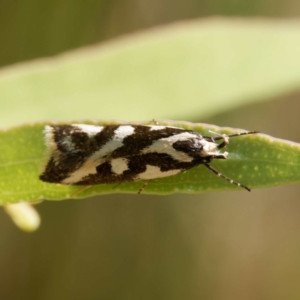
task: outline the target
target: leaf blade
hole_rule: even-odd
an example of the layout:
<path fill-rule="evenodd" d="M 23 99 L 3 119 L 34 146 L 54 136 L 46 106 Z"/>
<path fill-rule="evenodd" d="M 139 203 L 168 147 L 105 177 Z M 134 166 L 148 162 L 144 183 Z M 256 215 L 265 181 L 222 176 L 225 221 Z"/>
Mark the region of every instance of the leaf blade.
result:
<path fill-rule="evenodd" d="M 44 145 L 43 130 L 45 123 L 38 123 L 13 128 L 0 132 L 0 138 L 2 142 L 0 146 L 0 204 L 13 203 L 24 201 L 34 202 L 41 199 L 58 200 L 70 198 L 75 193 L 83 187 L 75 186 L 65 186 L 41 182 L 38 177 L 45 158 L 46 149 Z M 225 175 L 252 188 L 258 188 L 290 183 L 300 182 L 300 145 L 295 143 L 274 138 L 260 134 L 255 135 L 233 138 L 226 149 L 229 153 L 229 158 L 225 160 L 213 160 L 212 165 Z M 231 190 L 239 188 L 216 176 L 202 165 L 175 176 L 153 180 L 142 193 L 148 194 L 197 193 L 213 190 Z M 132 183 L 123 183 L 116 186 L 115 184 L 94 186 L 78 194 L 75 198 L 84 198 L 98 194 L 117 193 L 137 193 L 144 182 L 136 182 Z M 161 125 L 165 125 L 181 127 L 208 135 L 208 130 L 229 134 L 242 131 L 231 128 L 221 128 L 213 125 L 171 121 L 161 121 Z M 117 123 L 106 121 L 104 122 L 86 122 L 96 124 Z M 79 123 L 75 121 L 69 123 Z"/>

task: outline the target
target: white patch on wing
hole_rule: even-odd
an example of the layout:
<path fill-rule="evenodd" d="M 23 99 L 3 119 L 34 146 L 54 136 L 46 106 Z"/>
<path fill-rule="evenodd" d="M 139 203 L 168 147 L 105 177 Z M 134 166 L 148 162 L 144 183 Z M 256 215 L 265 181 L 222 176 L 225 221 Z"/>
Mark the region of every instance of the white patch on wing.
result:
<path fill-rule="evenodd" d="M 115 131 L 115 134 L 114 139 L 118 139 L 122 140 L 126 137 L 133 134 L 135 129 L 135 128 L 130 125 L 123 125 L 119 126 Z"/>
<path fill-rule="evenodd" d="M 195 134 L 188 132 L 182 132 L 182 133 L 165 138 L 160 139 L 156 141 L 151 145 L 143 150 L 142 152 L 143 154 L 148 153 L 155 153 L 153 152 L 161 153 L 165 153 L 169 155 L 174 159 L 178 161 L 185 162 L 190 162 L 194 159 L 185 153 L 180 151 L 176 151 L 172 146 L 174 142 L 180 141 L 184 141 L 190 139 L 200 139 L 198 138 L 200 137 Z"/>
<path fill-rule="evenodd" d="M 150 127 L 150 131 L 159 130 L 161 130 L 167 128 L 172 128 L 181 129 L 181 128 L 169 126 L 154 125 L 148 125 L 146 126 Z"/>
<path fill-rule="evenodd" d="M 134 132 L 134 127 L 133 127 L 129 125 L 124 125 L 120 126 L 115 130 L 114 135 L 111 140 L 107 142 L 104 146 L 93 154 L 93 155 L 89 158 L 96 162 L 98 166 L 102 160 L 103 157 L 108 155 L 118 148 L 123 146 L 123 139 L 133 134 Z"/>
<path fill-rule="evenodd" d="M 95 161 L 88 159 L 79 169 L 72 173 L 69 177 L 64 179 L 62 182 L 64 184 L 74 184 L 80 181 L 85 177 L 91 174 L 96 174 L 97 172 L 96 167 L 100 164 L 95 164 Z M 103 161 L 101 162 L 104 162 L 104 158 Z"/>
<path fill-rule="evenodd" d="M 124 158 L 118 158 L 111 160 L 111 166 L 112 172 L 118 175 L 123 174 L 124 171 L 128 170 L 128 159 Z"/>
<path fill-rule="evenodd" d="M 46 125 L 44 129 L 45 141 L 46 145 L 49 149 L 50 150 L 56 150 L 57 148 L 56 141 L 55 143 L 54 136 L 54 130 L 52 126 L 50 126 Z"/>
<path fill-rule="evenodd" d="M 159 130 L 166 128 L 166 126 L 152 125 L 148 125 L 149 128 L 150 126 L 150 131 Z"/>
<path fill-rule="evenodd" d="M 155 166 L 148 165 L 147 164 L 146 169 L 143 173 L 138 174 L 135 179 L 136 180 L 147 180 L 159 178 L 166 177 L 170 176 L 175 175 L 181 172 L 183 170 L 177 169 L 162 172 L 159 167 Z"/>
<path fill-rule="evenodd" d="M 91 125 L 85 124 L 73 124 L 71 125 L 80 129 L 91 137 L 95 135 L 103 130 L 104 126 Z"/>
<path fill-rule="evenodd" d="M 79 169 L 74 172 L 67 178 L 63 180 L 63 184 L 73 184 L 82 180 L 86 176 L 97 173 L 96 167 L 98 166 L 107 160 L 106 156 L 107 156 L 115 150 L 123 145 L 123 139 L 128 136 L 133 134 L 134 130 L 134 127 L 127 125 L 122 125 L 117 128 L 114 133 L 111 140 L 110 140 L 100 149 L 91 155 L 83 165 Z"/>

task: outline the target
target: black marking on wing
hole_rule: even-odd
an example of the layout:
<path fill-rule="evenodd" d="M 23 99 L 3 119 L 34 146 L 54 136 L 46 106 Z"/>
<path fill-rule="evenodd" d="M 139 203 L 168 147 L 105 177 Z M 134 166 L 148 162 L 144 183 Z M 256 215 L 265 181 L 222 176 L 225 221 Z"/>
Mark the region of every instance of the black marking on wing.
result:
<path fill-rule="evenodd" d="M 80 127 L 76 127 L 76 125 L 63 125 L 61 126 L 51 126 L 54 130 L 54 141 L 56 142 L 58 150 L 63 153 L 68 154 L 73 153 L 81 153 L 83 156 L 88 157 L 98 150 L 114 137 L 114 131 L 120 126 L 116 125 L 104 126 L 104 128 L 98 133 L 91 137 L 84 131 Z"/>
<path fill-rule="evenodd" d="M 179 170 L 183 171 L 191 168 L 195 166 L 195 162 L 180 162 L 173 159 L 170 155 L 162 153 L 148 153 L 146 154 L 138 155 L 131 157 L 128 163 L 128 170 L 126 170 L 121 174 L 117 174 L 113 173 L 111 169 L 111 165 L 109 161 L 107 161 L 97 167 L 97 174 L 91 174 L 85 177 L 80 181 L 73 185 L 91 185 L 103 183 L 115 183 L 128 182 L 135 181 L 137 176 L 142 173 L 146 171 L 147 165 L 155 166 L 160 168 L 161 173 L 172 170 Z M 151 179 L 155 179 L 155 177 Z"/>
<path fill-rule="evenodd" d="M 159 166 L 162 172 L 174 169 L 179 169 L 184 170 L 193 167 L 196 163 L 183 163 L 175 160 L 169 155 L 162 153 L 155 153 L 141 154 L 142 150 L 160 139 L 169 137 L 187 131 L 180 128 L 171 128 L 167 127 L 157 130 L 151 130 L 151 126 L 131 125 L 134 129 L 134 133 L 128 136 L 123 139 L 123 146 L 116 149 L 106 157 L 107 161 L 97 167 L 97 174 L 90 174 L 78 183 L 71 184 L 88 184 L 107 183 L 131 181 L 135 180 L 136 176 L 146 170 L 146 165 Z M 83 165 L 89 157 L 114 138 L 115 132 L 118 128 L 126 125 L 110 125 L 106 126 L 98 133 L 91 137 L 83 130 L 75 125 L 62 125 L 56 126 L 52 126 L 54 134 L 54 140 L 57 146 L 57 151 L 51 155 L 44 171 L 40 176 L 40 179 L 47 182 L 53 182 L 60 183 Z M 122 157 L 129 159 L 129 170 L 124 171 L 121 175 L 114 174 L 111 169 L 110 160 Z"/>
<path fill-rule="evenodd" d="M 83 165 L 83 164 L 94 152 L 98 150 L 114 137 L 114 132 L 119 126 L 112 125 L 110 126 L 105 126 L 101 131 L 91 138 L 88 134 L 79 127 L 71 125 L 63 125 L 57 126 L 53 125 L 52 128 L 53 128 L 54 140 L 57 146 L 57 150 L 53 153 L 51 155 L 43 173 L 38 177 L 42 180 L 47 182 L 60 183 L 71 174 Z"/>
<path fill-rule="evenodd" d="M 166 127 L 162 129 L 156 130 L 151 130 L 151 126 L 133 126 L 135 129 L 134 134 L 126 137 L 123 141 L 123 146 L 113 151 L 109 158 L 130 157 L 137 155 L 145 148 L 151 145 L 156 141 L 160 139 L 165 138 L 187 131 L 180 128 L 170 128 Z"/>

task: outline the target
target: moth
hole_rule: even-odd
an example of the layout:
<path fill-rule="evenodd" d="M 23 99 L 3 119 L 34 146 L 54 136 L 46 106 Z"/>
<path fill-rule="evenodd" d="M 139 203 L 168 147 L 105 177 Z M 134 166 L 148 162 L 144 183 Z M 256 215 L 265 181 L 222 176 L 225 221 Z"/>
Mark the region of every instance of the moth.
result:
<path fill-rule="evenodd" d="M 72 125 L 46 125 L 44 131 L 46 145 L 49 153 L 48 160 L 42 173 L 39 178 L 45 182 L 69 185 L 84 185 L 89 186 L 99 184 L 106 184 L 139 181 L 146 181 L 138 193 L 140 193 L 151 180 L 175 175 L 199 165 L 203 165 L 218 176 L 233 184 L 250 191 L 248 187 L 229 178 L 216 170 L 209 163 L 214 159 L 227 159 L 229 153 L 219 151 L 228 145 L 230 138 L 257 133 L 257 131 L 250 131 L 229 135 L 217 135 L 213 137 L 203 136 L 197 132 L 176 127 L 155 125 L 109 125 L 101 126 L 82 124 L 74 124 Z"/>

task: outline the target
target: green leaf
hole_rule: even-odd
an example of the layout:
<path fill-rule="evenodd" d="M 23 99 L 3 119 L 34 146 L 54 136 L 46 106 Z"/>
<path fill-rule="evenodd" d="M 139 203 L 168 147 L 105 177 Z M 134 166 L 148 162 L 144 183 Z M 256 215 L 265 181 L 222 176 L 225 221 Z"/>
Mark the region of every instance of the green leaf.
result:
<path fill-rule="evenodd" d="M 174 24 L 91 47 L 71 52 L 52 58 L 22 64 L 4 69 L 0 74 L 0 118 L 2 126 L 9 126 L 27 122 L 50 119 L 61 120 L 83 118 L 134 120 L 149 120 L 154 118 L 158 120 L 166 118 L 191 120 L 209 116 L 251 102 L 264 100 L 293 90 L 300 87 L 300 23 L 295 21 L 237 20 L 214 19 L 207 21 L 197 21 Z"/>
<path fill-rule="evenodd" d="M 44 144 L 43 129 L 45 124 L 30 124 L 0 132 L 1 143 L 0 148 L 0 203 L 3 204 L 21 201 L 28 201 L 32 202 L 43 199 L 54 200 L 69 198 L 83 187 L 67 186 L 41 182 L 38 177 L 45 161 L 46 148 Z M 230 143 L 225 150 L 229 152 L 229 158 L 225 160 L 214 160 L 211 165 L 227 176 L 247 186 L 252 189 L 283 184 L 299 182 L 300 178 L 299 166 L 300 162 L 300 145 L 260 134 L 248 136 L 243 136 L 230 139 Z M 200 166 L 178 175 L 151 181 L 142 193 L 149 194 L 192 193 L 197 193 L 212 190 L 230 190 L 239 188 L 218 177 L 203 166 Z M 97 185 L 77 194 L 75 198 L 81 198 L 99 194 L 115 193 L 119 192 L 128 193 L 137 193 L 144 182 Z M 211 136 L 208 130 L 229 134 L 244 131 L 230 128 L 220 128 L 216 126 L 204 124 L 195 124 L 184 122 L 175 122 L 167 121 L 159 124 L 175 126 L 197 131 L 205 135 Z M 96 124 L 106 124 L 109 122 L 102 122 Z"/>

